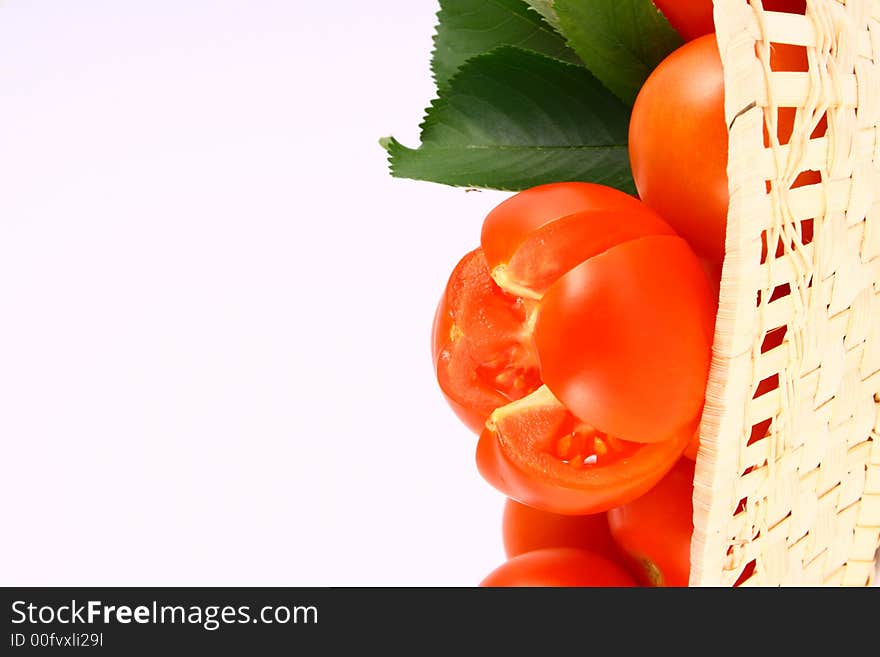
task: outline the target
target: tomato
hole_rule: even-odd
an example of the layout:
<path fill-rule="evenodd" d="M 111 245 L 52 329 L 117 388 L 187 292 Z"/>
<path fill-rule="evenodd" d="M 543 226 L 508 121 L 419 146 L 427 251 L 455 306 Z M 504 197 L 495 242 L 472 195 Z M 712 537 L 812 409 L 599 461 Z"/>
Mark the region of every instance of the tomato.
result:
<path fill-rule="evenodd" d="M 629 129 L 629 150 L 632 172 L 640 198 L 659 213 L 691 246 L 699 256 L 705 257 L 713 270 L 720 272 L 724 254 L 727 211 L 729 200 L 727 174 L 727 129 L 724 115 L 723 70 L 714 35 L 710 34 L 685 44 L 662 61 L 646 80 L 635 101 Z M 800 47 L 774 44 L 769 62 L 774 71 L 807 71 L 806 50 Z M 787 143 L 792 133 L 795 117 L 794 108 L 783 108 L 779 110 L 777 135 L 781 144 Z M 792 187 L 818 182 L 817 172 L 806 172 L 793 182 Z M 816 136 L 825 130 L 825 118 L 818 117 L 812 135 Z"/>
<path fill-rule="evenodd" d="M 571 412 L 600 431 L 632 442 L 662 442 L 684 431 L 693 434 L 703 403 L 710 362 L 715 310 L 712 294 L 701 265 L 683 239 L 675 236 L 650 236 L 620 244 L 578 265 L 555 281 L 542 298 L 534 326 L 534 339 L 542 381 Z"/>
<path fill-rule="evenodd" d="M 721 263 L 723 256 L 728 198 L 726 169 L 727 161 L 727 131 L 724 118 L 723 97 L 723 73 L 714 35 L 707 35 L 684 45 L 664 59 L 646 80 L 635 101 L 629 129 L 630 160 L 634 179 L 641 199 L 660 213 L 689 243 L 698 254 L 709 256 L 712 263 Z"/>
<path fill-rule="evenodd" d="M 518 193 L 498 205 L 487 216 L 482 225 L 481 244 L 493 279 L 507 291 L 529 298 L 539 298 L 559 276 L 585 260 L 623 242 L 649 235 L 675 235 L 674 230 L 652 209 L 632 196 L 606 186 L 588 183 L 570 182 L 541 185 Z"/>
<path fill-rule="evenodd" d="M 485 480 L 508 497 L 539 510 L 568 515 L 582 515 L 599 513 L 637 498 L 654 486 L 677 461 L 690 440 L 694 428 L 687 428 L 658 443 L 638 443 L 622 440 L 602 432 L 577 418 L 552 395 L 545 385 L 528 396 L 493 412 L 480 436 L 476 453 L 477 468 Z"/>
<path fill-rule="evenodd" d="M 666 17 L 675 30 L 687 41 L 715 31 L 713 16 L 713 0 L 654 0 L 654 3 Z M 764 0 L 763 5 L 765 10 L 805 14 L 805 0 Z"/>
<path fill-rule="evenodd" d="M 432 330 L 432 353 L 437 379 L 445 398 L 459 418 L 472 430 L 479 434 L 490 413 L 498 407 L 525 396 L 540 385 L 536 356 L 533 352 L 527 321 L 530 311 L 528 302 L 504 292 L 491 278 L 481 249 L 475 249 L 463 257 L 453 271 L 437 307 Z"/>
<path fill-rule="evenodd" d="M 452 272 L 434 319 L 432 349 L 437 377 L 444 395 L 465 423 L 480 434 L 477 452 L 478 467 L 485 478 L 509 497 L 540 510 L 567 515 L 597 513 L 634 498 L 655 484 L 679 458 L 695 430 L 702 404 L 711 346 L 716 303 L 702 265 L 684 241 L 660 217 L 637 199 L 601 185 L 561 182 L 520 192 L 495 208 L 485 219 L 479 248 L 466 255 Z"/>
<path fill-rule="evenodd" d="M 502 536 L 506 557 L 511 558 L 527 552 L 543 548 L 564 547 L 587 549 L 613 560 L 619 557 L 618 549 L 611 535 L 606 513 L 573 516 L 551 513 L 532 508 L 508 498 L 505 503 L 502 521 Z"/>
<path fill-rule="evenodd" d="M 547 548 L 525 553 L 508 560 L 485 577 L 480 584 L 481 587 L 632 587 L 637 585 L 632 576 L 620 565 L 602 556 L 588 551 L 571 548 Z"/>
<path fill-rule="evenodd" d="M 513 195 L 493 209 L 484 220 L 480 249 L 473 250 L 460 261 L 452 273 L 437 308 L 432 329 L 432 357 L 438 381 L 448 403 L 467 426 L 479 434 L 491 411 L 534 391 L 541 382 L 530 335 L 538 300 L 546 287 L 568 269 L 618 243 L 646 235 L 674 235 L 674 230 L 649 207 L 627 194 L 602 185 L 575 182 L 543 185 Z"/>
<path fill-rule="evenodd" d="M 683 587 L 688 585 L 690 569 L 690 547 L 693 530 L 693 497 L 694 464 L 683 458 L 659 483 L 644 495 L 631 502 L 611 510 L 607 513 L 612 534 L 617 543 L 629 556 L 641 582 L 653 586 Z"/>

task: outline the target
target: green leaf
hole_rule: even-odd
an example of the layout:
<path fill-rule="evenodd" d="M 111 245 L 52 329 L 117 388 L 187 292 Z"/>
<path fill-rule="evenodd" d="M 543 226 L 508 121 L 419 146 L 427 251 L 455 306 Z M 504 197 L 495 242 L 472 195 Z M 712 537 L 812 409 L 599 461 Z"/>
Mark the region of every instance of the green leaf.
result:
<path fill-rule="evenodd" d="M 453 185 L 516 191 L 544 183 L 559 181 L 587 181 L 605 184 L 633 194 L 635 190 L 630 171 L 627 147 L 629 109 L 583 68 L 515 47 L 503 47 L 468 60 L 428 109 L 422 128 L 420 148 L 411 150 L 390 137 L 382 142 L 388 151 L 392 175 Z"/>
<path fill-rule="evenodd" d="M 504 45 L 510 45 L 539 52 L 552 57 L 578 64 L 582 64 L 575 53 L 568 48 L 564 38 L 549 25 L 522 0 L 440 0 L 437 31 L 434 40 L 434 51 L 431 66 L 438 87 L 442 88 L 465 61 L 474 56 Z"/>
<path fill-rule="evenodd" d="M 552 0 L 526 0 L 527 4 L 534 10 L 540 14 L 546 21 L 558 31 L 562 30 L 561 29 L 558 19 L 552 5 Z"/>
<path fill-rule="evenodd" d="M 552 5 L 558 17 L 561 28 L 570 45 L 593 74 L 620 98 L 631 105 L 645 80 L 654 68 L 670 53 L 682 44 L 681 38 L 650 0 L 553 0 Z"/>

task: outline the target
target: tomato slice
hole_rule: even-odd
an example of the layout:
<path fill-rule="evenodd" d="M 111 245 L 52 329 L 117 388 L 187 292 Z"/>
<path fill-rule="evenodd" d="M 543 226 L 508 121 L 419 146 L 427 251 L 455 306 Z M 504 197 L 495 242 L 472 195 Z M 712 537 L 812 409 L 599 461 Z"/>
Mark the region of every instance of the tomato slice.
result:
<path fill-rule="evenodd" d="M 581 262 L 617 244 L 646 235 L 675 235 L 673 229 L 654 211 L 636 199 L 615 189 L 591 183 L 552 183 L 525 190 L 502 202 L 489 213 L 483 223 L 481 242 L 492 277 L 504 290 L 528 298 L 538 299 L 558 277 Z"/>
<path fill-rule="evenodd" d="M 450 405 L 463 422 L 478 434 L 492 411 L 535 390 L 541 383 L 531 339 L 531 324 L 534 308 L 530 302 L 504 292 L 491 278 L 481 249 L 475 249 L 463 257 L 452 273 L 437 308 L 432 331 L 432 350 L 436 375 L 442 392 Z"/>
<path fill-rule="evenodd" d="M 663 442 L 686 431 L 692 436 L 702 408 L 711 355 L 715 309 L 713 295 L 700 264 L 682 238 L 670 236 L 650 236 L 621 244 L 578 265 L 553 284 L 541 299 L 533 334 L 543 382 L 574 415 L 588 421 L 599 430 L 632 442 Z"/>
<path fill-rule="evenodd" d="M 682 431 L 662 442 L 649 444 L 626 441 L 600 431 L 576 417 L 543 385 L 533 393 L 493 412 L 480 436 L 476 457 L 478 470 L 489 483 L 510 498 L 534 508 L 560 514 L 580 515 L 598 513 L 635 499 L 655 485 L 678 460 L 691 437 L 692 431 Z"/>

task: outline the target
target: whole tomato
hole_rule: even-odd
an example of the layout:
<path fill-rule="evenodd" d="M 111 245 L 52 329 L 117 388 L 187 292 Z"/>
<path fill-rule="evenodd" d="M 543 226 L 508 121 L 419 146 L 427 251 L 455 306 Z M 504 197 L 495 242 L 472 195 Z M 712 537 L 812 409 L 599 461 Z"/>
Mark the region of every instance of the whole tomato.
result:
<path fill-rule="evenodd" d="M 502 520 L 503 544 L 506 556 L 510 558 L 532 551 L 545 548 L 566 547 L 585 549 L 614 560 L 620 557 L 619 550 L 610 532 L 607 515 L 603 513 L 584 515 L 563 515 L 542 511 L 522 504 L 508 498 L 505 503 Z"/>
<path fill-rule="evenodd" d="M 571 548 L 547 548 L 525 553 L 508 560 L 485 577 L 480 583 L 480 587 L 631 587 L 638 585 L 624 567 L 604 557 L 589 551 Z"/>
<path fill-rule="evenodd" d="M 713 16 L 713 0 L 653 0 L 658 9 L 663 13 L 677 32 L 687 41 L 715 31 Z M 764 0 L 763 6 L 765 10 L 783 12 L 805 14 L 806 0 Z"/>
<path fill-rule="evenodd" d="M 720 274 L 724 257 L 727 215 L 729 200 L 727 169 L 728 134 L 724 113 L 724 88 L 723 69 L 714 33 L 692 40 L 674 51 L 655 68 L 642 87 L 634 104 L 629 130 L 629 156 L 634 179 L 641 200 L 656 210 L 691 246 L 698 255 L 705 258 L 707 270 Z M 772 71 L 807 72 L 807 55 L 805 48 L 775 43 L 769 56 Z M 795 108 L 780 108 L 776 119 L 778 143 L 786 145 L 791 137 L 796 117 Z M 819 182 L 818 172 L 804 172 L 791 184 L 791 188 Z M 811 132 L 814 137 L 823 134 L 826 125 L 825 118 L 820 116 Z M 765 144 L 771 141 L 765 127 Z"/>
<path fill-rule="evenodd" d="M 659 483 L 642 496 L 626 504 L 611 510 L 607 513 L 612 535 L 617 543 L 629 557 L 634 572 L 641 583 L 652 586 L 684 587 L 688 585 L 690 569 L 690 547 L 693 530 L 693 500 L 694 463 L 683 458 Z"/>

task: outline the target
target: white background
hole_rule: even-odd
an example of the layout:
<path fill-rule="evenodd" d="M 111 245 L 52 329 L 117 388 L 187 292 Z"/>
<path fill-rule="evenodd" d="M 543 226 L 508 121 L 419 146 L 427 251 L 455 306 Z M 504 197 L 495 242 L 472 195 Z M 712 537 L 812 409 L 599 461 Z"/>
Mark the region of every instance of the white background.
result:
<path fill-rule="evenodd" d="M 455 262 L 478 242 L 481 219 L 504 195 L 390 178 L 378 139 L 388 133 L 416 146 L 419 120 L 434 91 L 428 69 L 436 3 L 432 0 L 356 1 L 238 0 L 8 0 L 0 6 L 0 233 L 0 585 L 474 585 L 503 560 L 500 525 L 503 497 L 480 479 L 474 464 L 475 437 L 460 425 L 439 394 L 430 363 L 429 334 L 436 301 Z"/>

